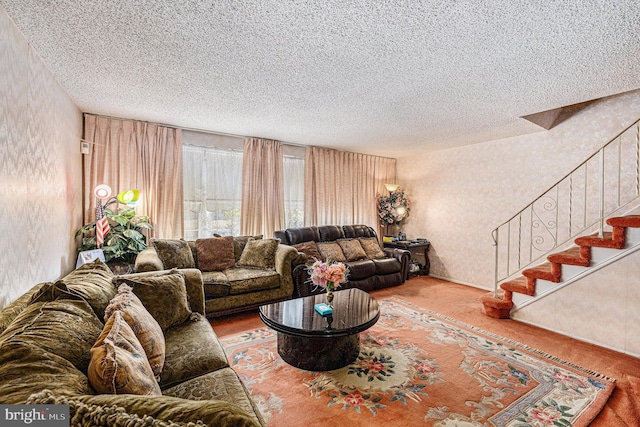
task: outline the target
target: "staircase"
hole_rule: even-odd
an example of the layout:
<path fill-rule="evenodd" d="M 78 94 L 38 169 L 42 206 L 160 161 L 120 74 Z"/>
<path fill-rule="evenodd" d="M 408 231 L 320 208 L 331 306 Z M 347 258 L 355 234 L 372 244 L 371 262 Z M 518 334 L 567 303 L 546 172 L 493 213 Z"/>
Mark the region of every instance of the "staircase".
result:
<path fill-rule="evenodd" d="M 594 248 L 601 248 L 614 249 L 623 252 L 630 251 L 640 247 L 640 239 L 634 239 L 629 245 L 627 241 L 628 228 L 635 228 L 640 230 L 640 215 L 630 215 L 610 218 L 605 222 L 612 227 L 612 232 L 603 232 L 601 237 L 597 234 L 575 238 L 576 246 L 547 256 L 547 262 L 531 268 L 524 269 L 521 276 L 502 283 L 497 296 L 492 292 L 481 298 L 483 314 L 495 318 L 502 319 L 509 318 L 511 311 L 514 306 L 514 293 L 533 297 L 543 293 L 545 289 L 554 287 L 543 282 L 560 283 L 567 279 L 565 271 L 568 266 L 584 267 L 583 271 L 574 271 L 569 274 L 571 279 L 579 276 L 588 269 L 594 267 L 592 253 Z M 609 257 L 601 256 L 597 263 L 600 267 L 606 265 L 608 260 L 615 258 L 615 254 Z M 539 281 L 544 283 L 539 287 Z"/>
<path fill-rule="evenodd" d="M 528 305 L 640 248 L 640 215 L 636 215 L 640 209 L 640 119 L 624 130 L 526 207 L 493 231 L 495 246 L 495 290 L 481 298 L 483 315 L 499 319 L 509 318 L 512 311 Z"/>

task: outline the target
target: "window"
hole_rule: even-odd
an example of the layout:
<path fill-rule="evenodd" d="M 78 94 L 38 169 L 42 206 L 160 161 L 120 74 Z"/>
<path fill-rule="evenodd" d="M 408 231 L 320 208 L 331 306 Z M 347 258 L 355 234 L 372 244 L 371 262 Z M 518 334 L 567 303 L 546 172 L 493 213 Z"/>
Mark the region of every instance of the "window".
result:
<path fill-rule="evenodd" d="M 284 155 L 283 164 L 284 196 L 285 202 L 285 228 L 304 227 L 304 159 L 302 158 Z"/>
<path fill-rule="evenodd" d="M 239 236 L 242 187 L 242 163 L 243 155 L 241 151 L 183 145 L 184 205 L 184 239 L 189 240 L 194 240 L 198 238 L 211 237 L 215 234 Z"/>

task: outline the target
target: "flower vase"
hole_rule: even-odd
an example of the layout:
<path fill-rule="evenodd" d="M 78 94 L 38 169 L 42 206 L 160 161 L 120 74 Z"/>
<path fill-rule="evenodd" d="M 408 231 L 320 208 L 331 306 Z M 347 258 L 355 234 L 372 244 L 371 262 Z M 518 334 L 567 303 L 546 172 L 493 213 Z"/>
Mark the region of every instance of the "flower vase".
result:
<path fill-rule="evenodd" d="M 329 285 L 328 284 L 326 288 L 327 292 L 327 301 L 330 306 L 331 306 L 331 302 L 332 302 L 334 297 L 333 293 L 334 287 Z"/>

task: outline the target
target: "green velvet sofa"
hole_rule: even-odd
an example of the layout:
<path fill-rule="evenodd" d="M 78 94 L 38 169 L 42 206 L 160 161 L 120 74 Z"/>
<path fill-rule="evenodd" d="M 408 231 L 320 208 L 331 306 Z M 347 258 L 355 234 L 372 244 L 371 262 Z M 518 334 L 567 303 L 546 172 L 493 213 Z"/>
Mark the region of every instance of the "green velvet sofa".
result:
<path fill-rule="evenodd" d="M 266 426 L 265 422 L 242 382 L 231 367 L 214 331 L 204 314 L 204 298 L 201 274 L 197 269 L 177 270 L 116 276 L 99 260 L 79 268 L 57 282 L 39 284 L 0 311 L 0 404 L 66 404 L 70 406 L 71 426 L 108 425 L 136 425 L 155 426 L 178 425 L 240 426 Z M 163 366 L 158 376 L 150 376 L 159 392 L 154 395 L 98 393 L 91 375 L 95 361 L 94 350 L 115 314 L 106 321 L 105 317 L 124 288 L 133 292 L 162 329 L 165 343 Z M 130 287 L 118 286 L 123 282 Z"/>
<path fill-rule="evenodd" d="M 299 256 L 298 251 L 290 246 L 280 244 L 279 239 L 264 239 L 260 236 L 219 236 L 191 241 L 176 239 L 152 239 L 150 245 L 137 256 L 134 268 L 135 272 L 143 272 L 163 270 L 174 268 L 195 268 L 200 270 L 202 274 L 205 298 L 205 315 L 210 318 L 255 309 L 263 304 L 291 299 L 295 290 L 292 275 L 292 262 Z"/>

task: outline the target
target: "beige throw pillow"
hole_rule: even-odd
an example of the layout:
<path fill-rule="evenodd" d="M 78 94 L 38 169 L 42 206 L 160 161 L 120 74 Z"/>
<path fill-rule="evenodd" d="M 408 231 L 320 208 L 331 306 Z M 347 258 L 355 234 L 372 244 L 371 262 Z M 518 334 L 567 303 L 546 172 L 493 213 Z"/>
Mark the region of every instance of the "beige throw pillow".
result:
<path fill-rule="evenodd" d="M 340 246 L 347 261 L 354 261 L 366 258 L 368 256 L 357 239 L 340 239 L 336 241 Z"/>
<path fill-rule="evenodd" d="M 118 289 L 118 294 L 111 302 L 105 311 L 105 322 L 114 312 L 118 311 L 122 314 L 123 318 L 132 329 L 143 348 L 154 374 L 158 380 L 164 366 L 166 345 L 162 329 L 158 323 L 151 315 L 136 295 L 132 292 L 132 288 L 126 284 L 121 284 Z"/>
<path fill-rule="evenodd" d="M 151 242 L 155 249 L 158 256 L 162 262 L 165 269 L 178 268 L 178 269 L 187 268 L 195 268 L 195 261 L 191 250 L 187 241 L 179 239 L 152 239 Z"/>
<path fill-rule="evenodd" d="M 99 393 L 122 394 L 155 395 L 161 395 L 160 388 L 155 378 L 144 351 L 136 336 L 122 316 L 121 312 L 115 311 L 105 324 L 103 331 L 91 350 L 91 359 L 88 370 L 88 378 L 93 388 Z"/>
<path fill-rule="evenodd" d="M 235 266 L 234 249 L 234 239 L 231 235 L 225 237 L 215 237 L 196 240 L 197 255 L 198 263 L 198 269 L 204 272 L 221 271 Z"/>
<path fill-rule="evenodd" d="M 368 259 L 378 259 L 385 258 L 385 254 L 380 247 L 379 241 L 374 237 L 367 238 L 360 238 L 358 239 L 360 243 L 367 255 Z"/>
<path fill-rule="evenodd" d="M 237 266 L 267 269 L 275 269 L 275 256 L 280 240 L 278 239 L 262 239 L 258 240 L 249 240 L 246 244 L 239 261 Z"/>
<path fill-rule="evenodd" d="M 184 275 L 180 272 L 174 269 L 166 273 L 162 273 L 152 276 L 135 277 L 127 276 L 119 276 L 115 278 L 115 283 L 118 285 L 125 283 L 133 288 L 133 292 L 140 300 L 144 306 L 158 323 L 164 332 L 171 327 L 184 323 L 191 316 L 191 309 L 188 302 Z"/>
<path fill-rule="evenodd" d="M 324 261 L 346 262 L 346 258 L 340 246 L 337 242 L 319 242 L 317 244 L 318 250 L 322 256 Z"/>
<path fill-rule="evenodd" d="M 263 238 L 263 235 L 256 235 L 254 236 L 236 236 L 232 239 L 234 239 L 234 257 L 236 262 L 238 262 L 243 252 L 246 245 L 249 240 L 259 240 Z"/>

